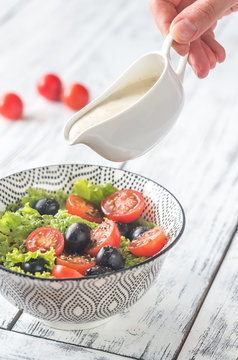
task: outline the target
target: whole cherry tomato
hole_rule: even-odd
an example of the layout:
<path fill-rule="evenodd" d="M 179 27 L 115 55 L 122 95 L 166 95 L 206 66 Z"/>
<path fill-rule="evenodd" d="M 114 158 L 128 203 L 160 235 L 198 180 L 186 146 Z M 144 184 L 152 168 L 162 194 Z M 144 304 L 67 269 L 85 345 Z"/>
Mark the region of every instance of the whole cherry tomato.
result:
<path fill-rule="evenodd" d="M 57 75 L 48 73 L 50 74 L 48 74 L 42 75 L 39 79 L 37 83 L 37 87 L 38 91 L 42 96 L 51 101 L 59 101 L 61 97 L 62 88 L 62 84 L 60 79 Z"/>
<path fill-rule="evenodd" d="M 69 107 L 74 110 L 79 110 L 88 104 L 89 100 L 89 93 L 87 89 L 82 85 L 78 83 L 74 83 L 74 84 L 69 85 L 64 88 L 62 94 L 62 101 Z"/>
<path fill-rule="evenodd" d="M 15 120 L 21 118 L 23 111 L 23 103 L 19 96 L 13 93 L 6 93 L 1 96 L 0 101 L 0 111 L 1 115 L 11 120 Z"/>

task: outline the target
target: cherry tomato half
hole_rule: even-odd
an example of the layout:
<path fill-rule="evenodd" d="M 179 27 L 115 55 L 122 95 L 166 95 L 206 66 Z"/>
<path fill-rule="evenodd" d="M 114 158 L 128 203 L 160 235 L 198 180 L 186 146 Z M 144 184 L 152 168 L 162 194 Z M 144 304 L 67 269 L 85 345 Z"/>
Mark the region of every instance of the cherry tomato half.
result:
<path fill-rule="evenodd" d="M 104 216 L 100 209 L 93 203 L 81 197 L 75 195 L 71 195 L 67 200 L 66 207 L 68 211 L 71 215 L 76 215 L 88 221 L 92 222 L 101 223 L 103 220 L 103 216 Z"/>
<path fill-rule="evenodd" d="M 108 220 L 104 222 L 91 231 L 91 239 L 92 243 L 85 251 L 90 254 L 90 255 L 95 257 L 97 253 L 103 246 L 110 245 L 116 247 L 117 249 L 120 245 L 121 238 L 119 230 L 117 226 L 114 221 Z"/>
<path fill-rule="evenodd" d="M 37 87 L 38 91 L 42 96 L 51 101 L 59 101 L 61 97 L 62 88 L 62 84 L 60 79 L 57 75 L 49 73 L 49 74 L 42 75 L 37 82 Z"/>
<path fill-rule="evenodd" d="M 74 83 L 76 84 L 69 85 L 64 88 L 62 94 L 62 101 L 69 107 L 74 110 L 79 110 L 88 104 L 89 100 L 89 93 L 87 89 L 82 85 L 78 83 Z"/>
<path fill-rule="evenodd" d="M 57 230 L 53 228 L 49 227 L 40 227 L 42 228 L 38 228 L 31 233 L 28 237 L 26 241 L 26 246 L 29 251 L 34 252 L 38 250 L 39 250 L 44 253 L 44 252 L 48 251 L 52 246 L 55 250 L 55 256 L 59 255 L 62 251 L 64 247 L 64 236 Z"/>
<path fill-rule="evenodd" d="M 3 95 L 2 95 L 0 99 L 0 111 L 1 115 L 11 120 L 15 120 L 21 118 L 23 111 L 23 103 L 19 96 L 13 93 L 7 93 Z"/>
<path fill-rule="evenodd" d="M 84 276 L 77 271 L 71 268 L 61 265 L 55 265 L 52 270 L 52 276 L 54 276 L 56 278 L 79 278 Z"/>
<path fill-rule="evenodd" d="M 110 219 L 116 221 L 128 223 L 133 221 L 137 219 L 141 214 L 144 208 L 144 199 L 143 194 L 135 190 L 127 189 L 123 189 L 125 190 L 120 190 L 110 195 L 103 200 L 101 206 L 103 213 Z"/>
<path fill-rule="evenodd" d="M 162 227 L 156 227 L 154 228 L 149 230 L 145 232 L 141 235 L 136 238 L 137 239 L 132 240 L 128 247 L 129 251 L 135 255 L 139 257 L 143 256 L 148 257 L 150 257 L 154 255 L 160 251 L 166 244 L 167 243 L 167 239 L 164 231 Z"/>
<path fill-rule="evenodd" d="M 57 265 L 61 265 L 69 267 L 79 272 L 84 275 L 87 270 L 88 269 L 96 265 L 96 261 L 94 257 L 92 257 L 89 255 L 80 255 L 82 256 L 75 254 L 71 255 L 61 254 L 61 255 L 57 257 L 56 262 Z"/>

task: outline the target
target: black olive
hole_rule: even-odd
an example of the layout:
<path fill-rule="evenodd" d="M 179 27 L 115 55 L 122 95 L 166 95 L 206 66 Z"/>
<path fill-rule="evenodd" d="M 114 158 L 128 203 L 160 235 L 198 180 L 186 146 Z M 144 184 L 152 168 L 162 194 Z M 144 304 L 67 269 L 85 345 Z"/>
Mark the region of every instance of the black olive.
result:
<path fill-rule="evenodd" d="M 127 223 L 120 222 L 116 222 L 116 224 L 120 232 L 120 235 L 125 237 L 126 239 L 128 236 L 129 232 L 129 228 Z"/>
<path fill-rule="evenodd" d="M 146 226 L 139 226 L 131 230 L 130 234 L 129 235 L 129 239 L 131 240 L 135 239 L 142 234 L 147 231 L 150 230 L 150 227 Z"/>
<path fill-rule="evenodd" d="M 107 267 L 101 266 L 97 266 L 97 265 L 95 266 L 90 268 L 86 271 L 85 275 L 87 276 L 98 275 L 110 272 L 112 272 L 112 269 Z"/>
<path fill-rule="evenodd" d="M 47 269 L 45 267 L 46 262 L 43 258 L 39 257 L 40 258 L 32 259 L 31 259 L 27 262 L 21 264 L 21 266 L 22 270 L 26 273 L 28 272 L 32 274 L 34 274 L 37 272 L 43 273 L 43 271 L 47 271 Z"/>
<path fill-rule="evenodd" d="M 86 224 L 82 223 L 75 223 L 70 226 L 67 229 L 65 233 L 65 251 L 69 253 L 70 254 L 78 253 L 78 254 L 89 245 L 90 241 L 90 229 Z"/>
<path fill-rule="evenodd" d="M 121 254 L 117 248 L 112 246 L 106 245 L 99 250 L 96 256 L 96 263 L 97 265 L 110 267 L 115 270 L 116 270 L 120 269 L 124 267 L 124 263 L 123 258 Z"/>
<path fill-rule="evenodd" d="M 19 211 L 20 215 L 23 216 L 22 212 L 22 208 L 23 210 L 24 206 L 20 205 L 16 208 L 15 212 L 18 211 Z"/>
<path fill-rule="evenodd" d="M 45 198 L 38 200 L 35 205 L 34 208 L 35 209 L 42 215 L 54 215 L 58 212 L 59 208 L 59 203 L 54 199 L 48 198 Z"/>

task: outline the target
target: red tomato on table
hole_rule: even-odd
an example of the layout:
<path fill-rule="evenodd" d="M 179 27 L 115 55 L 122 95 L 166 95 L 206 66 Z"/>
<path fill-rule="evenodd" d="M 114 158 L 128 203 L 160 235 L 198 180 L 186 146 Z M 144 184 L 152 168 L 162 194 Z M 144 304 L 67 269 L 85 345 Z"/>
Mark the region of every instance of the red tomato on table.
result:
<path fill-rule="evenodd" d="M 66 207 L 68 211 L 71 215 L 76 215 L 88 221 L 92 222 L 101 223 L 103 220 L 103 214 L 99 208 L 93 203 L 83 198 L 76 195 L 71 195 L 67 200 Z"/>
<path fill-rule="evenodd" d="M 19 96 L 13 93 L 6 93 L 0 97 L 0 111 L 1 115 L 11 120 L 15 120 L 21 118 L 23 111 L 23 103 Z"/>
<path fill-rule="evenodd" d="M 150 257 L 154 255 L 160 251 L 166 244 L 167 243 L 167 239 L 164 231 L 162 227 L 156 227 L 154 228 L 149 230 L 145 232 L 141 235 L 136 238 L 137 239 L 132 240 L 128 247 L 129 251 L 135 255 L 139 257 L 143 256 L 148 257 Z"/>
<path fill-rule="evenodd" d="M 56 101 L 60 100 L 61 96 L 62 88 L 62 84 L 60 79 L 57 75 L 48 73 L 40 77 L 37 83 L 37 87 L 38 91 L 42 96 L 51 101 Z"/>
<path fill-rule="evenodd" d="M 119 190 L 105 198 L 102 202 L 101 207 L 104 214 L 110 219 L 116 221 L 128 223 L 133 221 L 137 219 L 141 214 L 144 208 L 144 199 L 143 194 L 135 190 L 129 189 L 125 189 L 123 190 Z"/>
<path fill-rule="evenodd" d="M 64 247 L 64 236 L 57 230 L 53 228 L 49 227 L 40 227 L 42 228 L 38 228 L 31 233 L 28 237 L 26 241 L 26 246 L 29 251 L 34 252 L 38 250 L 39 250 L 44 253 L 44 252 L 48 251 L 52 246 L 55 250 L 55 256 L 59 255 L 62 251 Z"/>
<path fill-rule="evenodd" d="M 57 257 L 56 261 L 57 265 L 61 265 L 72 268 L 73 269 L 79 272 L 84 275 L 87 270 L 92 267 L 96 265 L 96 261 L 94 257 L 92 257 L 89 255 L 80 255 L 74 254 L 70 255 L 62 254 Z"/>
<path fill-rule="evenodd" d="M 74 110 L 79 110 L 88 104 L 89 100 L 89 93 L 87 89 L 82 84 L 76 83 L 75 84 L 69 85 L 64 88 L 62 94 L 62 101 L 69 107 Z"/>
<path fill-rule="evenodd" d="M 121 238 L 119 230 L 115 222 L 111 221 L 112 220 L 107 220 L 98 226 L 93 230 L 91 232 L 91 239 L 92 243 L 89 247 L 85 249 L 86 252 L 95 257 L 99 250 L 104 246 L 109 245 L 114 246 L 118 248 L 120 245 Z"/>
<path fill-rule="evenodd" d="M 56 278 L 79 278 L 84 276 L 77 271 L 68 267 L 61 265 L 55 265 L 52 270 L 52 276 L 54 276 Z"/>

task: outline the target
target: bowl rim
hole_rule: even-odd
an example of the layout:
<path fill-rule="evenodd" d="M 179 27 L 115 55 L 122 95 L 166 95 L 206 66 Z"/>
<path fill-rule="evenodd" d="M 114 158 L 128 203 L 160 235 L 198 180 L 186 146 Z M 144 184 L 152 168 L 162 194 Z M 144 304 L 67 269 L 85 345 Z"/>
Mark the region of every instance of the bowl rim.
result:
<path fill-rule="evenodd" d="M 67 163 L 57 164 L 46 165 L 35 167 L 29 168 L 16 172 L 10 174 L 4 177 L 0 177 L 0 181 L 21 173 L 27 171 L 52 167 L 67 166 L 80 166 L 78 167 L 87 166 L 92 166 L 117 170 L 143 178 L 151 182 L 160 187 L 169 193 L 175 200 L 179 206 L 182 214 L 182 225 L 181 229 L 179 233 L 172 243 L 158 253 L 142 262 L 127 268 L 120 269 L 112 272 L 98 275 L 85 276 L 78 278 L 49 278 L 39 277 L 32 275 L 23 274 L 5 267 L 4 265 L 0 265 L 0 269 L 14 275 L 34 280 L 45 281 L 57 282 L 68 281 L 73 281 L 77 282 L 85 280 L 96 279 L 107 277 L 115 274 L 122 273 L 153 261 L 163 255 L 175 245 L 181 237 L 184 231 L 185 227 L 186 220 L 184 210 L 181 204 L 177 198 L 166 188 L 160 184 L 153 180 L 147 177 L 131 171 L 129 170 L 125 170 L 122 168 L 117 168 L 110 166 L 105 165 L 89 164 Z"/>

